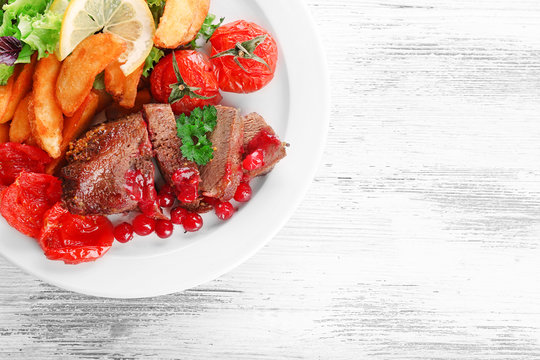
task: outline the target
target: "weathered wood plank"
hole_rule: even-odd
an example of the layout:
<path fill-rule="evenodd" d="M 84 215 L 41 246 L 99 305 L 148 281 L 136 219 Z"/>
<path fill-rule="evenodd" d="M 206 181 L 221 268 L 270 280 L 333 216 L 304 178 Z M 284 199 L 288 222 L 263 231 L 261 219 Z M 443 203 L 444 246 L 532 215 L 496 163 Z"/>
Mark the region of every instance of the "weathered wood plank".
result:
<path fill-rule="evenodd" d="M 300 209 L 277 237 L 255 257 L 221 279 L 186 292 L 156 299 L 134 300 L 103 300 L 69 293 L 41 283 L 0 259 L 0 358 L 43 359 L 51 356 L 90 358 L 200 358 L 239 359 L 316 358 L 349 359 L 519 359 L 540 357 L 539 237 L 540 233 L 540 37 L 540 3 L 532 0 L 443 0 L 435 2 L 426 0 L 308 0 L 328 53 L 332 82 L 333 113 L 327 150 L 317 177 Z"/>

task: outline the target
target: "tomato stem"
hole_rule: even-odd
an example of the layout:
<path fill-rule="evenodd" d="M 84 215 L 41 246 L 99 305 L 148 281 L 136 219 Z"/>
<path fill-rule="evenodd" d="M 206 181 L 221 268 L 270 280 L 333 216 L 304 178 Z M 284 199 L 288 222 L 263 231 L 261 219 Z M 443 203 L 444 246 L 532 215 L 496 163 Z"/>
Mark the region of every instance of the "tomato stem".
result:
<path fill-rule="evenodd" d="M 271 71 L 270 67 L 266 61 L 258 56 L 254 53 L 258 46 L 264 42 L 269 35 L 261 35 L 249 40 L 242 42 L 236 43 L 235 47 L 225 51 L 219 53 L 211 57 L 211 59 L 216 58 L 227 56 L 232 56 L 235 63 L 244 71 L 249 73 L 238 60 L 240 58 L 253 60 L 260 63 L 264 65 Z"/>
<path fill-rule="evenodd" d="M 209 97 L 203 96 L 194 92 L 202 89 L 199 87 L 193 87 L 188 85 L 183 79 L 181 75 L 176 57 L 173 50 L 173 66 L 174 72 L 178 82 L 175 84 L 168 85 L 172 90 L 168 100 L 169 103 L 172 104 L 179 101 L 186 96 L 193 98 L 201 99 L 205 100 L 214 98 L 216 95 Z"/>

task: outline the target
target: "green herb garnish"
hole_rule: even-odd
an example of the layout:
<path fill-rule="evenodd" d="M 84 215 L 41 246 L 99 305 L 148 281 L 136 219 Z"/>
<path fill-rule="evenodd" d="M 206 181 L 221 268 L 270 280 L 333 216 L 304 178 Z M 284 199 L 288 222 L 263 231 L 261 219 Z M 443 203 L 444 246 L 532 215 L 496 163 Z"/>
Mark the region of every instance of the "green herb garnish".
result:
<path fill-rule="evenodd" d="M 197 41 L 200 39 L 204 40 L 204 43 L 207 43 L 217 29 L 223 22 L 225 18 L 224 17 L 220 18 L 219 22 L 216 24 L 214 24 L 214 20 L 216 19 L 216 15 L 212 14 L 208 14 L 203 23 L 201 28 L 198 33 L 196 38 L 190 42 L 190 48 L 195 49 L 202 47 L 202 46 L 197 45 Z"/>
<path fill-rule="evenodd" d="M 207 138 L 207 134 L 213 131 L 217 123 L 217 109 L 213 106 L 206 106 L 203 108 L 197 108 L 188 116 L 182 114 L 177 120 L 177 135 L 182 141 L 181 151 L 184 157 L 189 160 L 193 161 L 199 165 L 206 165 L 209 161 L 213 159 L 213 154 L 214 150 L 211 141 Z"/>

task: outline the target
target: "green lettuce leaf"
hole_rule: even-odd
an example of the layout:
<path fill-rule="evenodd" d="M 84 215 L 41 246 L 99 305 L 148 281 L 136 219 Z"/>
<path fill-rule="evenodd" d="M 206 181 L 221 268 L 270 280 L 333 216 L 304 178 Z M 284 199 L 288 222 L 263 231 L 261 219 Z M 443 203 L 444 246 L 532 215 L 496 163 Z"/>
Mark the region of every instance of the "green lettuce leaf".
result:
<path fill-rule="evenodd" d="M 21 40 L 23 47 L 17 59 L 16 63 L 29 63 L 33 52 L 38 52 L 38 59 L 45 57 L 49 53 L 54 52 L 59 39 L 59 34 L 62 20 L 62 16 L 48 11 L 48 8 L 52 0 L 10 0 L 2 6 L 2 11 L 0 11 L 0 36 L 13 36 Z M 13 72 L 13 69 L 1 68 L 0 85 L 5 85 L 10 76 Z"/>
<path fill-rule="evenodd" d="M 13 66 L 9 66 L 2 64 L 0 64 L 0 85 L 5 85 L 8 81 L 12 74 L 13 74 L 14 68 Z"/>
<path fill-rule="evenodd" d="M 153 47 L 150 53 L 146 59 L 145 58 L 145 63 L 143 72 L 143 76 L 148 77 L 156 64 L 158 63 L 161 58 L 165 55 L 163 51 L 155 47 Z"/>
<path fill-rule="evenodd" d="M 48 11 L 43 14 L 38 14 L 32 17 L 27 15 L 20 16 L 18 27 L 21 33 L 21 37 L 20 40 L 29 45 L 31 49 L 38 52 L 38 58 L 43 58 L 49 53 L 53 53 L 59 40 L 59 37 L 62 20 L 62 15 Z"/>
<path fill-rule="evenodd" d="M 165 5 L 166 0 L 147 0 L 148 7 L 149 7 L 152 14 L 157 27 L 158 23 L 159 25 L 159 20 L 163 14 L 163 12 Z"/>

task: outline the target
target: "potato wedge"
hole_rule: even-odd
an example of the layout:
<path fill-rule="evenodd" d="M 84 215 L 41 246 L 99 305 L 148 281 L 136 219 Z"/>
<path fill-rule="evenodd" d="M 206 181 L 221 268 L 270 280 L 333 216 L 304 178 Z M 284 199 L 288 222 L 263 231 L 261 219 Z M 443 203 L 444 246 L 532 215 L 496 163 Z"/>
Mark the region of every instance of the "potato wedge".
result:
<path fill-rule="evenodd" d="M 16 79 L 19 73 L 22 69 L 22 66 L 20 64 L 15 66 L 14 72 L 8 81 L 6 85 L 0 86 L 0 124 L 4 123 L 10 120 L 5 117 L 4 115 L 7 111 L 11 100 Z"/>
<path fill-rule="evenodd" d="M 193 40 L 196 36 L 202 25 L 208 13 L 210 4 L 210 0 L 167 0 L 165 7 L 164 12 L 154 36 L 154 44 L 159 47 L 173 49 L 186 44 Z"/>
<path fill-rule="evenodd" d="M 68 57 L 63 61 L 59 77 L 56 86 L 56 97 L 59 102 L 63 112 L 67 116 L 73 116 L 76 111 L 84 101 L 90 92 L 96 76 L 106 68 L 110 63 L 118 58 L 126 49 L 126 43 L 118 36 L 108 33 L 100 33 L 89 37 L 82 41 Z"/>
<path fill-rule="evenodd" d="M 132 73 L 126 77 L 120 67 L 121 64 L 115 61 L 105 68 L 105 86 L 108 93 L 112 95 L 115 101 L 121 106 L 125 108 L 132 108 L 135 104 L 137 94 L 137 90 L 144 66 L 144 64 Z"/>
<path fill-rule="evenodd" d="M 22 143 L 26 141 L 30 138 L 32 132 L 31 131 L 29 113 L 28 106 L 29 108 L 29 102 L 32 96 L 31 92 L 25 96 L 19 103 L 17 107 L 10 125 L 9 136 L 10 142 Z"/>
<path fill-rule="evenodd" d="M 108 107 L 105 112 L 108 121 L 113 120 L 119 119 L 128 115 L 134 113 L 138 112 L 142 110 L 144 104 L 150 103 L 152 101 L 152 97 L 148 89 L 143 89 L 137 93 L 136 99 L 133 107 L 128 109 L 123 107 L 116 103 Z"/>
<path fill-rule="evenodd" d="M 119 101 L 119 105 L 125 108 L 133 108 L 135 105 L 138 92 L 137 92 L 142 73 L 144 68 L 144 63 L 139 68 L 129 75 L 127 77 L 125 82 L 123 98 Z"/>
<path fill-rule="evenodd" d="M 118 101 L 123 95 L 125 85 L 126 77 L 120 67 L 121 64 L 117 61 L 113 61 L 112 63 L 107 66 L 104 72 L 104 76 L 105 88 L 108 93 L 118 102 Z"/>
<path fill-rule="evenodd" d="M 16 78 L 14 82 L 12 91 L 10 99 L 5 111 L 2 116 L 2 119 L 0 119 L 0 123 L 3 123 L 12 119 L 14 115 L 16 109 L 20 101 L 31 91 L 32 87 L 32 79 L 36 63 L 37 53 L 32 56 L 31 62 L 23 65 L 22 69 Z"/>
<path fill-rule="evenodd" d="M 4 143 L 9 141 L 9 133 L 10 125 L 8 124 L 0 124 L 0 143 Z"/>
<path fill-rule="evenodd" d="M 63 163 L 65 154 L 71 142 L 75 140 L 83 134 L 90 126 L 97 112 L 100 100 L 98 94 L 91 91 L 81 106 L 72 117 L 66 118 L 64 122 L 63 135 L 62 143 L 60 147 L 61 151 L 61 156 L 53 160 L 46 168 L 46 173 L 50 174 L 54 174 Z"/>
<path fill-rule="evenodd" d="M 62 65 L 55 55 L 50 55 L 40 60 L 37 64 L 33 79 L 34 83 L 32 100 L 29 101 L 30 124 L 34 136 L 39 146 L 53 158 L 57 158 L 61 155 L 60 146 L 62 139 L 62 133 L 64 118 L 60 107 L 56 100 L 55 89 L 55 85 L 61 69 Z"/>

